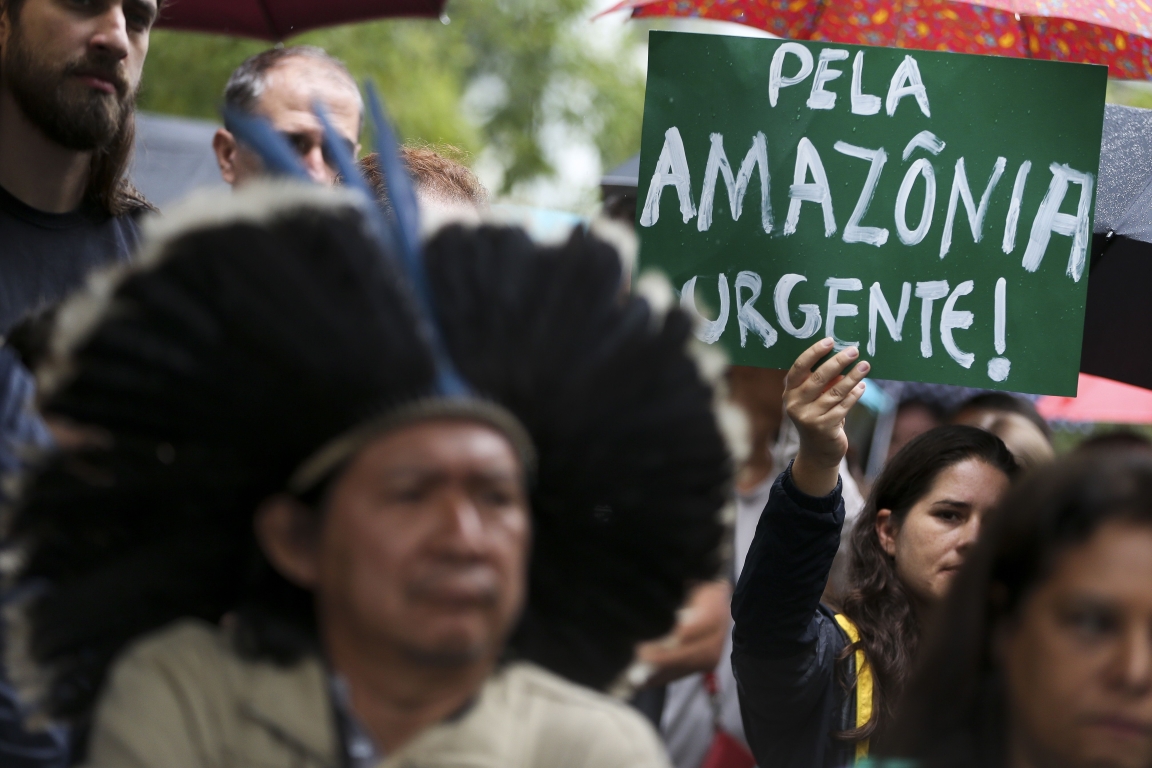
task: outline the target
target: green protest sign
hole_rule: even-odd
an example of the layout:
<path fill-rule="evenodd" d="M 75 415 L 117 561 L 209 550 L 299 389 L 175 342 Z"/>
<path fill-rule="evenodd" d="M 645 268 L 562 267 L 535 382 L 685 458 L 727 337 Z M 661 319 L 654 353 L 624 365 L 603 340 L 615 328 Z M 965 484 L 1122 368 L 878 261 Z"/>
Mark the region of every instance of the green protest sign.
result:
<path fill-rule="evenodd" d="M 642 266 L 662 269 L 681 292 L 681 305 L 700 314 L 699 338 L 726 347 L 734 363 L 784 369 L 818 337 L 831 334 L 840 345 L 858 344 L 873 366 L 872 376 L 1074 396 L 1078 374 L 1107 70 L 1101 66 L 830 44 L 656 32 L 651 34 L 639 184 L 638 218 Z"/>

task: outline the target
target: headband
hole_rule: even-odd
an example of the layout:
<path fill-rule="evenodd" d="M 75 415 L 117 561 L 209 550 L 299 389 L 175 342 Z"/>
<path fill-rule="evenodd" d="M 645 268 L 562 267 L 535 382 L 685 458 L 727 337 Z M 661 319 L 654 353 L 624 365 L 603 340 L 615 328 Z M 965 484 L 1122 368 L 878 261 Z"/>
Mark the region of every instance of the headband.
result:
<path fill-rule="evenodd" d="M 536 451 L 528 431 L 510 411 L 491 401 L 474 398 L 456 398 L 432 397 L 414 401 L 369 420 L 338 436 L 324 445 L 301 464 L 288 480 L 287 491 L 298 496 L 312 490 L 369 443 L 386 433 L 422 421 L 458 419 L 479 422 L 500 432 L 509 440 L 521 461 L 527 476 L 531 476 L 536 466 Z"/>

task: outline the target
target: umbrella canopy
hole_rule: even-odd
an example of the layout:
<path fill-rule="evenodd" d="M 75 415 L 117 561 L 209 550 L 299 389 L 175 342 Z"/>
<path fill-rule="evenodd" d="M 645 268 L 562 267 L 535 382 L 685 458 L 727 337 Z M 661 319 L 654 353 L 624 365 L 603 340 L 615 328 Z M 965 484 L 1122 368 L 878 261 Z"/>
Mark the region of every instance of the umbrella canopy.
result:
<path fill-rule="evenodd" d="M 1152 391 L 1083 373 L 1079 377 L 1077 398 L 1045 396 L 1037 402 L 1037 410 L 1046 420 L 1055 421 L 1097 423 L 1152 424 Z"/>
<path fill-rule="evenodd" d="M 634 221 L 636 193 L 638 186 L 638 179 L 641 154 L 637 153 L 619 165 L 611 169 L 601 177 L 600 184 L 602 199 L 608 209 L 619 208 L 617 215 L 628 218 Z"/>
<path fill-rule="evenodd" d="M 1152 327 L 1152 244 L 1152 111 L 1112 105 L 1106 105 L 1094 223 L 1094 234 L 1080 371 L 1152 389 L 1152 357 L 1133 347 L 1133 340 L 1141 338 L 1141 330 Z"/>
<path fill-rule="evenodd" d="M 316 28 L 389 17 L 408 16 L 439 17 L 447 0 L 297 0 L 168 0 L 163 6 L 157 26 L 163 28 L 215 33 L 278 41 Z"/>
<path fill-rule="evenodd" d="M 227 193 L 228 187 L 221 178 L 217 160 L 212 148 L 213 137 L 219 125 L 210 121 L 140 112 L 136 113 L 135 145 L 129 174 L 133 184 L 152 204 L 163 210 L 198 189 L 213 188 Z"/>
<path fill-rule="evenodd" d="M 1099 175 L 1094 221 L 1094 232 L 1152 242 L 1152 110 L 1107 104 L 1103 129 Z"/>
<path fill-rule="evenodd" d="M 982 0 L 978 3 L 953 0 L 625 0 L 608 11 L 630 9 L 634 16 L 689 16 L 748 24 L 786 38 L 859 44 L 1107 64 L 1113 78 L 1152 79 L 1152 3 L 1145 0 Z"/>
<path fill-rule="evenodd" d="M 615 187 L 628 188 L 635 192 L 638 185 L 640 162 L 640 152 L 636 154 L 605 173 L 600 180 L 601 187 Z"/>

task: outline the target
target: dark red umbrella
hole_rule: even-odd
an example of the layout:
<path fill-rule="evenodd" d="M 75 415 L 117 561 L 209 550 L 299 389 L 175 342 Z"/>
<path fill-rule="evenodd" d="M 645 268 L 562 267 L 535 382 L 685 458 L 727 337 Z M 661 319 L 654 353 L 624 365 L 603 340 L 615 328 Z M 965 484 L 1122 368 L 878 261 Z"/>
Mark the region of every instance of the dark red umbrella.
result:
<path fill-rule="evenodd" d="M 163 5 L 157 27 L 164 28 L 224 34 L 279 41 L 316 28 L 389 17 L 411 16 L 434 17 L 441 16 L 446 0 L 167 0 Z"/>

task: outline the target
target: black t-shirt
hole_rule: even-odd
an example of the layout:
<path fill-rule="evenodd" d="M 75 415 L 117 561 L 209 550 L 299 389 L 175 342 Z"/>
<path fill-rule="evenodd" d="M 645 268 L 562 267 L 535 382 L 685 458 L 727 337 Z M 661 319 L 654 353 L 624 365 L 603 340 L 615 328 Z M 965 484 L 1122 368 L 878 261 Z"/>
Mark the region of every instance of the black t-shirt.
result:
<path fill-rule="evenodd" d="M 138 212 L 115 217 L 85 208 L 65 214 L 46 213 L 30 207 L 0 187 L 0 336 L 7 334 L 11 328 L 32 313 L 58 303 L 83 284 L 88 275 L 95 269 L 128 259 L 135 250 L 139 239 Z"/>

